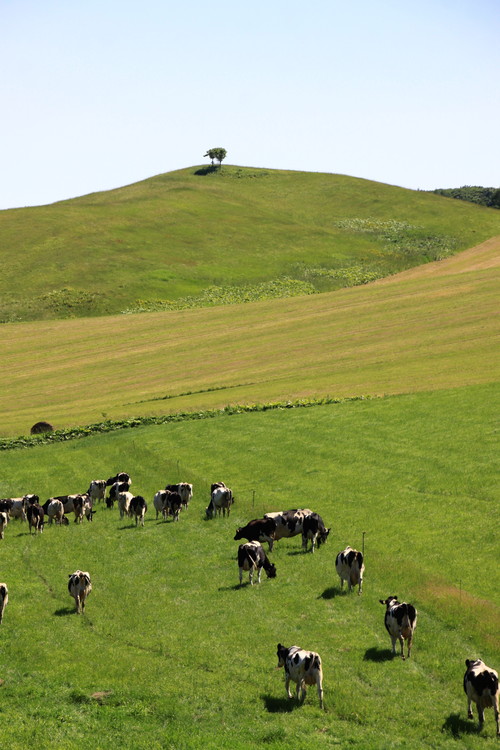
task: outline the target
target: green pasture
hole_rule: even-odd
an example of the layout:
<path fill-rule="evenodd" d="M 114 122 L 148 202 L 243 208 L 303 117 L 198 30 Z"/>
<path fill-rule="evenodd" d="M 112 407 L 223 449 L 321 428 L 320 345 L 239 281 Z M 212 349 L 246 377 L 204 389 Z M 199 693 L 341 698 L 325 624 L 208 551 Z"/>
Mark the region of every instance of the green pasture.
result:
<path fill-rule="evenodd" d="M 402 275 L 370 285 L 292 299 L 272 300 L 207 309 L 57 321 L 0 325 L 0 379 L 0 437 L 27 434 L 34 423 L 43 419 L 58 428 L 118 419 L 224 407 L 228 404 L 264 402 L 308 397 L 378 395 L 429 390 L 498 381 L 500 373 L 498 350 L 498 317 L 499 280 L 498 241 L 486 247 L 413 270 L 409 279 Z"/>
<path fill-rule="evenodd" d="M 99 505 L 92 524 L 47 527 L 41 536 L 31 538 L 22 522 L 11 521 L 0 544 L 0 579 L 9 585 L 10 598 L 1 627 L 2 744 L 10 748 L 159 748 L 223 750 L 343 748 L 496 748 L 493 712 L 488 709 L 483 733 L 467 718 L 462 683 L 465 659 L 478 656 L 499 669 L 498 445 L 494 417 L 498 407 L 498 386 L 487 384 L 304 409 L 253 413 L 138 429 L 1 454 L 0 494 L 7 497 L 34 491 L 42 497 L 87 489 L 89 481 L 125 469 L 133 478 L 132 489 L 150 502 L 144 530 Z M 278 578 L 239 588 L 234 528 L 267 511 L 311 506 L 331 528 L 329 541 L 314 554 L 301 552 L 300 538 L 280 541 L 272 554 Z M 325 711 L 321 711 L 312 687 L 302 707 L 286 698 L 282 671 L 275 671 L 277 641 L 319 651 L 324 665 Z M 393 593 L 415 604 L 419 614 L 412 659 L 392 659 L 379 600 Z M 360 548 L 365 531 L 366 572 L 363 596 L 341 594 L 334 570 L 335 554 L 349 544 Z M 178 523 L 156 521 L 151 501 L 156 490 L 176 480 L 193 482 L 194 498 Z M 204 519 L 210 482 L 221 480 L 232 487 L 236 500 L 229 519 Z M 76 616 L 66 588 L 67 575 L 77 568 L 90 571 L 94 587 L 84 616 Z"/>
<path fill-rule="evenodd" d="M 0 277 L 0 321 L 52 319 L 113 314 L 157 300 L 182 301 L 182 306 L 216 304 L 223 299 L 265 294 L 266 283 L 282 284 L 285 277 L 319 292 L 356 284 L 447 256 L 500 233 L 500 211 L 472 204 L 342 175 L 271 170 L 224 166 L 221 172 L 212 173 L 197 166 L 160 175 L 132 185 L 45 206 L 0 211 L 0 243 L 3 271 Z M 285 293 L 295 293 L 292 286 Z"/>

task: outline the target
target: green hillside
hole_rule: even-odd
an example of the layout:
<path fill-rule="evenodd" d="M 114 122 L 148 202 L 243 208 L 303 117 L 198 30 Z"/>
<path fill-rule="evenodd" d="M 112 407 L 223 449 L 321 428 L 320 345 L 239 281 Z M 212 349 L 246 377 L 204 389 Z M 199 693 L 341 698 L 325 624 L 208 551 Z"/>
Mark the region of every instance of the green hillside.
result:
<path fill-rule="evenodd" d="M 0 321 L 47 319 L 112 314 L 137 306 L 137 301 L 183 300 L 182 306 L 197 306 L 199 294 L 215 286 L 217 291 L 208 293 L 208 303 L 225 295 L 235 299 L 233 288 L 291 279 L 303 283 L 288 293 L 332 290 L 373 279 L 452 254 L 500 233 L 500 212 L 460 201 L 340 175 L 226 167 L 219 173 L 196 167 L 165 174 L 129 186 L 41 207 L 0 211 L 0 243 L 3 270 L 0 279 Z M 268 296 L 260 285 L 250 290 L 250 297 Z"/>
<path fill-rule="evenodd" d="M 348 396 L 393 394 L 495 382 L 499 379 L 498 318 L 500 243 L 500 237 L 440 262 L 428 264 L 366 286 L 292 299 L 272 300 L 216 308 L 69 320 L 0 325 L 0 378 L 0 437 L 26 434 L 34 422 L 45 419 L 58 428 L 124 418 L 221 407 L 230 404 L 263 402 L 314 396 Z"/>

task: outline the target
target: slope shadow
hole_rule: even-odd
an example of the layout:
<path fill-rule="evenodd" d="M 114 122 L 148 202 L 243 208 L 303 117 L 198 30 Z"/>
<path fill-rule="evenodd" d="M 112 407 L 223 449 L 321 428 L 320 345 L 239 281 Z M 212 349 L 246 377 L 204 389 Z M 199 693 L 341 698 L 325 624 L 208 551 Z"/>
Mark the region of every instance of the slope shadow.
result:
<path fill-rule="evenodd" d="M 375 662 L 382 662 L 391 660 L 395 657 L 391 649 L 379 649 L 375 647 L 367 649 L 364 656 L 364 660 L 367 660 Z"/>
<path fill-rule="evenodd" d="M 279 698 L 267 694 L 261 696 L 266 709 L 270 713 L 290 713 L 294 711 L 300 703 L 295 699 Z"/>
<path fill-rule="evenodd" d="M 442 727 L 442 731 L 450 732 L 454 738 L 459 738 L 461 734 L 479 734 L 478 723 L 461 718 L 459 714 L 455 713 L 449 715 L 446 719 Z"/>

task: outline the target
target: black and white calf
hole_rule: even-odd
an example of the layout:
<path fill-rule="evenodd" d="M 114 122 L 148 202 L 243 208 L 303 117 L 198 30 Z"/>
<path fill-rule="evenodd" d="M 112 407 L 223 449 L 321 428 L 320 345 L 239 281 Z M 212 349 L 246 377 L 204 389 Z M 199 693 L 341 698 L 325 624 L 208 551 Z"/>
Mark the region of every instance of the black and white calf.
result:
<path fill-rule="evenodd" d="M 289 685 L 290 680 L 296 683 L 296 691 L 297 699 L 304 700 L 306 693 L 306 685 L 316 685 L 321 708 L 323 708 L 323 689 L 322 684 L 323 678 L 321 658 L 317 652 L 304 650 L 297 646 L 293 646 L 288 648 L 278 643 L 277 651 L 278 661 L 278 668 L 284 667 L 285 673 L 285 686 L 288 698 L 292 698 Z"/>
<path fill-rule="evenodd" d="M 467 668 L 465 673 L 463 682 L 464 690 L 467 696 L 468 704 L 468 718 L 472 719 L 473 715 L 471 705 L 472 701 L 476 704 L 479 721 L 479 729 L 482 729 L 484 722 L 484 708 L 492 707 L 494 711 L 496 723 L 496 733 L 500 738 L 499 697 L 500 695 L 498 673 L 493 669 L 487 666 L 481 659 L 471 660 L 467 659 L 465 662 Z"/>
<path fill-rule="evenodd" d="M 269 578 L 276 578 L 276 568 L 274 564 L 269 561 L 264 550 L 258 541 L 252 541 L 239 546 L 238 553 L 239 580 L 241 585 L 244 570 L 249 572 L 249 580 L 251 585 L 253 585 L 253 575 L 257 571 L 257 582 L 260 583 L 262 570 L 263 568 Z"/>
<path fill-rule="evenodd" d="M 404 640 L 407 640 L 407 656 L 410 657 L 413 637 L 417 621 L 417 611 L 413 605 L 405 602 L 399 603 L 396 596 L 391 596 L 384 600 L 379 600 L 381 604 L 386 605 L 385 620 L 385 626 L 391 638 L 392 644 L 392 652 L 396 655 L 396 642 L 399 640 L 401 648 L 401 656 L 403 660 L 405 659 L 404 652 Z"/>
<path fill-rule="evenodd" d="M 302 544 L 304 551 L 307 551 L 307 547 L 308 541 L 311 541 L 311 550 L 314 554 L 316 543 L 318 548 L 327 541 L 330 529 L 326 529 L 323 520 L 319 514 L 314 512 L 304 517 L 302 525 Z"/>
<path fill-rule="evenodd" d="M 130 500 L 129 511 L 129 515 L 135 518 L 135 522 L 136 526 L 140 523 L 144 528 L 144 520 L 145 514 L 147 510 L 147 504 L 144 497 L 140 496 L 135 496 Z"/>
<path fill-rule="evenodd" d="M 348 546 L 345 549 L 337 554 L 335 565 L 337 574 L 339 575 L 341 584 L 341 589 L 343 589 L 344 581 L 348 582 L 348 590 L 350 593 L 354 586 L 358 585 L 358 595 L 362 593 L 362 587 L 364 568 L 363 553 Z"/>
<path fill-rule="evenodd" d="M 4 609 L 8 602 L 8 589 L 6 583 L 0 583 L 0 625 L 3 619 Z"/>
<path fill-rule="evenodd" d="M 206 509 L 206 514 L 207 518 L 213 518 L 217 513 L 220 517 L 221 513 L 225 517 L 227 511 L 227 516 L 229 516 L 231 506 L 234 502 L 233 494 L 230 488 L 224 487 L 216 487 L 211 494 L 211 500 L 209 505 Z"/>
<path fill-rule="evenodd" d="M 89 573 L 77 569 L 73 574 L 69 574 L 68 589 L 69 594 L 74 598 L 76 610 L 78 614 L 83 613 L 85 608 L 85 602 L 92 589 L 91 579 Z"/>

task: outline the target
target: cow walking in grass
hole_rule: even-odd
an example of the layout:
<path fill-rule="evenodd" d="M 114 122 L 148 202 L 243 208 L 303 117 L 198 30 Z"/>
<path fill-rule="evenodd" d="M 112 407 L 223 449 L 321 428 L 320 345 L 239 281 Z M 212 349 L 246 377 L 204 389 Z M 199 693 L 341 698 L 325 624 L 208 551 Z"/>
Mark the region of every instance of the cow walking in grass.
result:
<path fill-rule="evenodd" d="M 81 570 L 76 570 L 73 574 L 69 574 L 68 587 L 68 591 L 75 601 L 76 612 L 79 614 L 84 612 L 86 599 L 92 590 L 92 586 L 89 573 Z"/>
<path fill-rule="evenodd" d="M 239 581 L 241 586 L 244 571 L 249 572 L 249 580 L 251 585 L 253 585 L 253 575 L 257 571 L 257 582 L 260 583 L 262 569 L 264 569 L 269 578 L 276 578 L 276 568 L 274 564 L 270 562 L 261 544 L 257 541 L 251 541 L 239 546 L 238 553 Z"/>
<path fill-rule="evenodd" d="M 404 652 L 404 641 L 407 640 L 407 656 L 410 658 L 413 637 L 417 621 L 417 611 L 413 605 L 405 602 L 399 603 L 396 596 L 391 596 L 384 600 L 379 600 L 386 608 L 384 623 L 392 642 L 392 651 L 395 656 L 396 652 L 396 642 L 399 640 L 401 648 L 401 656 L 403 660 L 405 659 Z"/>
<path fill-rule="evenodd" d="M 484 709 L 492 707 L 494 711 L 496 724 L 496 734 L 500 738 L 500 725 L 499 702 L 500 692 L 498 674 L 495 670 L 487 666 L 481 659 L 471 660 L 467 659 L 465 662 L 467 668 L 464 677 L 463 685 L 468 701 L 468 718 L 473 719 L 473 714 L 471 705 L 473 701 L 476 704 L 479 721 L 479 730 L 482 729 L 484 722 Z"/>
<path fill-rule="evenodd" d="M 323 679 L 322 664 L 319 654 L 313 651 L 306 651 L 297 646 L 288 647 L 278 644 L 277 650 L 278 662 L 278 668 L 283 667 L 285 671 L 285 688 L 289 699 L 293 697 L 290 691 L 289 685 L 291 680 L 296 683 L 296 693 L 297 699 L 303 701 L 306 694 L 306 685 L 316 685 L 321 708 L 323 708 L 323 690 L 322 683 Z"/>

